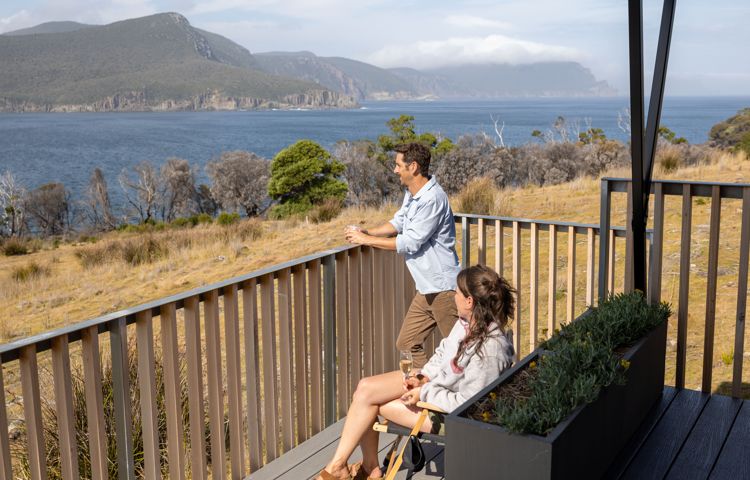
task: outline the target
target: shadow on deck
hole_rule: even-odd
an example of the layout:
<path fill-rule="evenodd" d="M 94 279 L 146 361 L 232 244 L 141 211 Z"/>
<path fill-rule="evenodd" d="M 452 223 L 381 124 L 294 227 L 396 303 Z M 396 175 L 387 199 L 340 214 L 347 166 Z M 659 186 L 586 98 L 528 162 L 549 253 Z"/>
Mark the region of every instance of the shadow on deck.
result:
<path fill-rule="evenodd" d="M 316 477 L 325 464 L 330 460 L 338 443 L 345 419 L 341 419 L 321 432 L 280 457 L 249 476 L 247 480 L 268 480 L 272 479 L 293 480 L 311 479 Z M 404 469 L 399 472 L 395 479 L 402 480 L 406 479 L 419 480 L 435 480 L 444 479 L 443 466 L 443 446 L 425 440 L 422 445 L 428 460 L 423 470 L 414 474 Z M 381 463 L 396 435 L 391 434 L 380 434 L 379 455 Z M 357 448 L 349 461 L 355 463 L 361 460 L 361 453 Z"/>
<path fill-rule="evenodd" d="M 665 387 L 664 393 L 603 478 L 629 479 L 750 479 L 750 400 L 742 400 L 721 395 L 709 395 L 697 391 Z M 251 475 L 248 480 L 262 480 L 277 479 L 294 480 L 314 478 L 332 455 L 338 441 L 344 420 L 341 420 Z M 429 461 L 423 470 L 413 475 L 405 470 L 400 472 L 396 479 L 444 479 L 443 447 L 429 442 L 423 442 Z M 380 445 L 381 461 L 394 436 L 381 434 Z M 350 461 L 355 462 L 360 460 L 358 449 Z"/>

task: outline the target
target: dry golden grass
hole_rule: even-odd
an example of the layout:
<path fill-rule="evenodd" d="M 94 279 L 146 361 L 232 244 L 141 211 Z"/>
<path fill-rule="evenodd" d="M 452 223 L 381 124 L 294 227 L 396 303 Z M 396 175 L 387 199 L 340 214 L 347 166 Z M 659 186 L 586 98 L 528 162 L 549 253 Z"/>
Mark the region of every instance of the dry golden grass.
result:
<path fill-rule="evenodd" d="M 8 257 L 0 255 L 0 305 L 4 314 L 0 320 L 0 343 L 84 320 L 235 276 L 241 275 L 257 269 L 341 245 L 345 226 L 354 223 L 368 225 L 389 220 L 397 206 L 389 206 L 381 209 L 347 209 L 338 217 L 327 223 L 314 224 L 301 221 L 263 221 L 261 238 L 253 238 L 258 226 L 251 226 L 254 220 L 246 220 L 230 226 L 200 225 L 191 229 L 170 230 L 146 234 L 110 233 L 93 244 L 70 244 L 47 248 L 29 255 Z M 125 262 L 114 244 L 142 243 L 147 239 L 166 245 L 167 252 L 156 255 L 154 261 L 135 264 Z M 12 273 L 32 263 L 49 267 L 49 275 L 42 277 L 32 276 L 23 281 L 14 280 Z M 83 253 L 87 257 L 105 255 L 105 260 L 96 259 L 84 267 L 80 258 Z"/>
<path fill-rule="evenodd" d="M 33 334 L 129 307 L 343 244 L 343 228 L 349 224 L 373 225 L 387 221 L 396 209 L 396 204 L 378 209 L 346 209 L 331 222 L 316 224 L 298 221 L 263 221 L 261 238 L 254 238 L 259 227 L 246 221 L 230 226 L 202 225 L 189 229 L 140 234 L 111 233 L 94 244 L 67 244 L 54 249 L 49 247 L 28 255 L 13 257 L 0 256 L 0 306 L 5 314 L 0 319 L 0 342 Z M 531 186 L 497 192 L 503 203 L 502 214 L 515 217 L 598 224 L 600 179 L 581 178 L 566 184 L 542 187 Z M 722 206 L 722 219 L 714 357 L 714 389 L 731 378 L 732 363 L 727 361 L 733 349 L 739 234 L 739 201 L 725 200 Z M 702 361 L 710 200 L 695 199 L 693 206 L 693 223 L 690 313 L 688 328 L 688 387 L 699 387 Z M 733 182 L 750 182 L 750 162 L 744 156 L 721 154 L 710 164 L 664 172 L 657 166 L 654 178 Z M 663 278 L 663 298 L 677 308 L 679 260 L 680 200 L 670 197 L 666 203 Z M 104 262 L 96 260 L 84 267 L 80 258 L 86 252 L 105 256 L 114 243 L 141 242 L 146 234 L 165 244 L 167 251 L 149 263 L 129 264 L 114 254 Z M 566 236 L 558 236 L 557 279 L 555 290 L 558 318 L 564 318 L 565 306 L 567 251 Z M 547 323 L 547 235 L 542 235 L 540 245 L 539 308 L 540 336 Z M 579 235 L 577 249 L 576 310 L 585 308 L 585 237 Z M 32 262 L 49 269 L 49 276 L 31 276 L 23 281 L 16 281 L 11 274 Z M 624 225 L 626 207 L 624 194 L 614 194 L 612 225 Z M 674 317 L 670 323 L 667 381 L 673 381 L 676 322 Z M 528 270 L 524 270 L 522 282 L 522 310 L 528 319 Z M 621 242 L 617 257 L 617 286 L 621 289 L 624 256 Z M 510 232 L 506 230 L 505 274 L 510 276 Z M 606 176 L 629 177 L 630 171 L 623 169 L 606 172 Z M 524 232 L 524 263 L 528 266 L 528 232 Z M 487 258 L 493 264 L 494 253 L 490 247 Z M 488 234 L 491 240 L 494 229 L 490 228 Z"/>

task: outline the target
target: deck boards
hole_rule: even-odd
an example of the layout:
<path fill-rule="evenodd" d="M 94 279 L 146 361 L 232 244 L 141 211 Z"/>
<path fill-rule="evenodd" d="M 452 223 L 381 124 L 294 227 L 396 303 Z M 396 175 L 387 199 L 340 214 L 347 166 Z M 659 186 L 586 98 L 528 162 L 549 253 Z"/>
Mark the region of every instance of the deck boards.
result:
<path fill-rule="evenodd" d="M 750 479 L 750 400 L 740 400 L 718 395 L 710 395 L 695 391 L 665 387 L 664 394 L 611 466 L 604 478 L 623 479 Z M 314 478 L 331 456 L 336 447 L 343 424 L 341 420 L 250 476 L 248 480 L 267 480 L 271 479 L 294 480 Z M 423 470 L 412 475 L 405 470 L 400 471 L 396 479 L 431 480 L 444 479 L 443 446 L 429 442 L 422 442 L 429 461 Z M 381 460 L 394 436 L 382 433 L 380 439 Z M 358 449 L 352 457 L 351 462 L 360 461 Z"/>

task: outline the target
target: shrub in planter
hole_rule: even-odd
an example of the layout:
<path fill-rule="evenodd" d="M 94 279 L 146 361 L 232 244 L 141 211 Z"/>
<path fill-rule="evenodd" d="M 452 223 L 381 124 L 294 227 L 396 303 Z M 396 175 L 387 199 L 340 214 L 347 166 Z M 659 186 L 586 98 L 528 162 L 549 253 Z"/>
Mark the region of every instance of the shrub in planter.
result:
<path fill-rule="evenodd" d="M 509 478 L 530 478 L 599 477 L 628 439 L 663 389 L 663 377 L 666 322 L 671 310 L 667 304 L 649 305 L 639 292 L 614 296 L 554 334 L 551 339 L 448 417 L 447 425 L 446 477 L 469 474 L 482 476 L 483 462 L 453 445 L 490 445 L 493 450 L 492 461 L 500 463 L 489 468 L 509 471 Z M 472 465 L 462 465 L 461 457 L 466 457 Z"/>

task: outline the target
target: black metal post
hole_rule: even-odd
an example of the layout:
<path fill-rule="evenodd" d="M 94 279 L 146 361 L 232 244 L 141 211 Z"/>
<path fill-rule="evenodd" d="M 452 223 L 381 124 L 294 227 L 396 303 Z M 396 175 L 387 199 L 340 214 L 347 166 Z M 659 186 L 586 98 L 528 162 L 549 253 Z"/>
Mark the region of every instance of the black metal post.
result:
<path fill-rule="evenodd" d="M 629 41 L 630 85 L 631 125 L 631 150 L 632 194 L 631 198 L 633 215 L 631 226 L 633 234 L 633 287 L 637 290 L 646 291 L 645 268 L 645 216 L 643 199 L 644 191 L 643 178 L 644 100 L 643 55 L 642 0 L 628 0 Z"/>

